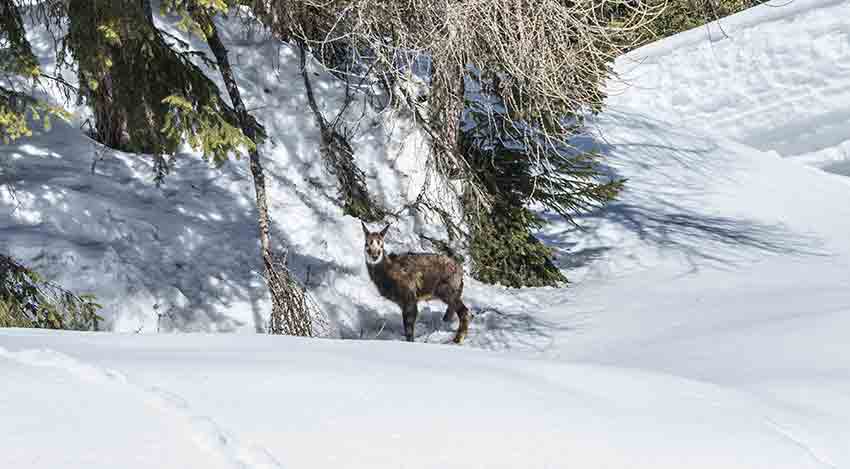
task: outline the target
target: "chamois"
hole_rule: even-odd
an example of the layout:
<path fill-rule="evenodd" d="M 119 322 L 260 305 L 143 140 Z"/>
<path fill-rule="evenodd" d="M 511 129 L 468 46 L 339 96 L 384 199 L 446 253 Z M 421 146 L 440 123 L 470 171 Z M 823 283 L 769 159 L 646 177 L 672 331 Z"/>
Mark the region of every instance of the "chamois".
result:
<path fill-rule="evenodd" d="M 456 313 L 459 318 L 459 326 L 453 341 L 458 344 L 462 343 L 468 332 L 469 318 L 469 311 L 462 301 L 463 279 L 463 267 L 449 256 L 436 254 L 422 253 L 386 254 L 384 250 L 384 238 L 390 225 L 379 232 L 372 233 L 362 221 L 361 223 L 365 237 L 365 258 L 369 276 L 381 295 L 397 304 L 401 309 L 406 341 L 414 342 L 414 328 L 418 313 L 418 302 L 438 298 L 448 306 L 442 321 L 451 321 Z"/>

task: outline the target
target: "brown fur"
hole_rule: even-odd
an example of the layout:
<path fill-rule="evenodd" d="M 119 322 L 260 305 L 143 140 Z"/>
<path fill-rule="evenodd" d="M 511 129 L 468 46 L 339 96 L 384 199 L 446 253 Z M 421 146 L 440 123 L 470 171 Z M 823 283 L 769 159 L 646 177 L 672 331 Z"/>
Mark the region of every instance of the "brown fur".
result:
<path fill-rule="evenodd" d="M 443 319 L 450 322 L 457 313 L 460 323 L 453 342 L 461 344 L 467 334 L 469 322 L 469 311 L 462 301 L 463 281 L 463 267 L 446 255 L 418 253 L 392 254 L 385 253 L 383 239 L 390 225 L 379 232 L 373 233 L 362 223 L 365 239 L 365 253 L 369 275 L 381 295 L 397 304 L 401 307 L 406 340 L 412 342 L 414 337 L 414 328 L 418 312 L 418 302 L 438 298 L 448 306 Z"/>

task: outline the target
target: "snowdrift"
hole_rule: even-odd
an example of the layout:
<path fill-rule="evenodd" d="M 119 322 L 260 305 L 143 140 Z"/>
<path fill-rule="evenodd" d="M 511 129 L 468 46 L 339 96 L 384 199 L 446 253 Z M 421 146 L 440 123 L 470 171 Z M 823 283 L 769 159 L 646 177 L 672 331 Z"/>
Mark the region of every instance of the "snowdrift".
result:
<path fill-rule="evenodd" d="M 747 145 L 847 176 L 850 175 L 849 141 L 845 130 L 850 120 L 850 87 L 846 79 L 850 65 L 850 3 L 842 0 L 773 0 L 768 3 L 714 23 L 641 48 L 620 59 L 618 69 L 623 75 L 623 82 L 611 84 L 618 96 L 612 100 L 611 105 L 650 110 L 652 116 L 682 127 L 697 129 L 709 134 L 733 138 Z"/>

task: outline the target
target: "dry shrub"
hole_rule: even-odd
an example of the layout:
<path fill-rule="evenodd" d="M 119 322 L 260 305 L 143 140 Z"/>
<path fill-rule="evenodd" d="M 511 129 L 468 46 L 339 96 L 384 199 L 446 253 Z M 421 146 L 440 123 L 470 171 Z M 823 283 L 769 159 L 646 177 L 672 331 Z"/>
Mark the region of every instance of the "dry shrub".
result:
<path fill-rule="evenodd" d="M 602 84 L 611 74 L 610 61 L 631 45 L 627 32 L 643 29 L 665 8 L 666 2 L 649 3 L 631 0 L 524 0 L 474 0 L 456 1 L 415 0 L 397 1 L 375 0 L 246 0 L 252 12 L 280 38 L 306 42 L 318 58 L 339 56 L 339 49 L 347 50 L 352 60 L 367 64 L 368 76 L 391 92 L 402 95 L 393 101 L 410 107 L 431 138 L 433 148 L 427 166 L 443 179 L 462 179 L 463 185 L 448 185 L 467 207 L 487 209 L 494 196 L 487 191 L 459 150 L 459 136 L 465 97 L 471 97 L 465 85 L 471 82 L 478 88 L 486 88 L 524 132 L 532 148 L 540 148 L 539 139 L 563 145 L 575 134 L 585 113 L 600 110 L 604 99 Z M 416 75 L 422 76 L 428 90 L 427 99 L 412 84 Z M 323 62 L 333 68 L 334 61 Z"/>

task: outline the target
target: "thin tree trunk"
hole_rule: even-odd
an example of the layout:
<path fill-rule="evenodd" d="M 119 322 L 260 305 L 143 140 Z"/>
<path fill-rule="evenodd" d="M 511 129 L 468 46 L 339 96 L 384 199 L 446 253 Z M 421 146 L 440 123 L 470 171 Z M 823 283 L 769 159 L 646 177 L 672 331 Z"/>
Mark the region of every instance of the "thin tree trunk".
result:
<path fill-rule="evenodd" d="M 258 215 L 258 224 L 261 254 L 265 270 L 265 276 L 272 298 L 271 332 L 310 336 L 312 335 L 311 319 L 307 307 L 304 291 L 293 280 L 283 261 L 275 259 L 271 251 L 270 232 L 270 218 L 268 210 L 265 176 L 258 149 L 256 146 L 249 151 L 249 166 L 253 177 Z M 214 22 L 203 12 L 202 24 L 206 27 L 206 39 L 215 57 L 243 133 L 254 143 L 258 144 L 257 127 L 246 109 L 232 71 L 226 49 L 219 36 Z"/>
<path fill-rule="evenodd" d="M 151 2 L 151 0 L 141 0 L 141 3 L 143 11 L 147 19 L 152 26 L 153 24 L 153 12 Z"/>
<path fill-rule="evenodd" d="M 226 49 L 220 38 L 213 22 L 209 21 L 208 32 L 206 38 L 215 57 L 233 106 L 239 120 L 239 124 L 244 134 L 254 143 L 258 143 L 256 128 L 252 124 L 238 88 L 229 60 Z M 268 212 L 265 177 L 258 149 L 254 148 L 249 153 L 250 168 L 254 182 L 256 200 L 259 217 L 258 221 L 261 252 L 264 259 L 270 255 L 270 218 Z"/>

